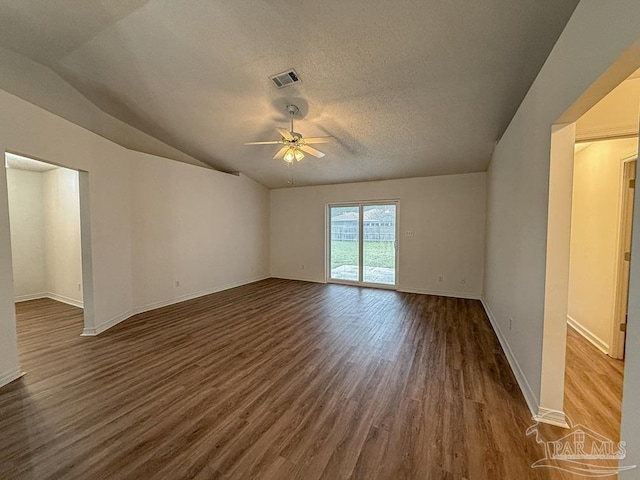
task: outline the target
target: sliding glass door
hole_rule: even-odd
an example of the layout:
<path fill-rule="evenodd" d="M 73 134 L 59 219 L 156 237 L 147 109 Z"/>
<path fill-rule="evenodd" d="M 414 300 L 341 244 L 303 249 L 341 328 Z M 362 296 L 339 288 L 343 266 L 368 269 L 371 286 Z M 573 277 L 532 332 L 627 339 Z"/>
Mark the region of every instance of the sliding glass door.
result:
<path fill-rule="evenodd" d="M 358 282 L 360 279 L 360 254 L 359 250 L 360 228 L 360 210 L 359 206 L 330 206 L 330 266 L 331 270 L 330 275 L 332 279 Z"/>
<path fill-rule="evenodd" d="M 378 285 L 392 287 L 396 285 L 397 263 L 397 202 L 335 205 L 328 205 L 328 257 L 329 280 L 339 282 Z"/>

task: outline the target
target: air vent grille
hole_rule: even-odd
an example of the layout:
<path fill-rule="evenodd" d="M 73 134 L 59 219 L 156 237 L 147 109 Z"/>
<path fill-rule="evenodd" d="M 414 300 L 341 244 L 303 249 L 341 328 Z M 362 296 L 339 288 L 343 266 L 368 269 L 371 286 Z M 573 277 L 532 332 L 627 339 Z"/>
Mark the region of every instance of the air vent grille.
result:
<path fill-rule="evenodd" d="M 283 88 L 290 85 L 301 82 L 300 78 L 296 72 L 292 69 L 281 73 L 270 77 L 270 78 L 276 86 L 278 88 Z"/>

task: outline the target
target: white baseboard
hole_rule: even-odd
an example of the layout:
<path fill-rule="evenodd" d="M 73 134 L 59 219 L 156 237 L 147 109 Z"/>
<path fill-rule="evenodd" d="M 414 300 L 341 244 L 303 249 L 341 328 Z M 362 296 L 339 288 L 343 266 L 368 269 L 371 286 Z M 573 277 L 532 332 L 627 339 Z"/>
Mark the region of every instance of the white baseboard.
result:
<path fill-rule="evenodd" d="M 490 322 L 503 350 L 514 375 L 531 413 L 534 418 L 539 416 L 538 400 L 527 380 L 514 355 L 505 337 L 502 332 L 496 319 L 486 301 L 484 297 L 481 297 L 481 301 Z"/>
<path fill-rule="evenodd" d="M 213 288 L 179 296 L 171 299 L 156 302 L 142 306 L 136 307 L 132 310 L 132 315 L 138 314 L 190 300 L 215 293 L 264 280 L 270 278 L 268 274 L 267 276 L 262 276 L 231 283 L 219 286 Z"/>
<path fill-rule="evenodd" d="M 564 412 L 548 409 L 543 407 L 539 407 L 537 413 L 534 417 L 535 421 L 552 425 L 564 428 L 569 428 L 570 426 L 567 422 L 567 418 Z"/>
<path fill-rule="evenodd" d="M 0 388 L 23 376 L 25 374 L 18 368 L 17 368 L 8 372 L 0 374 Z"/>
<path fill-rule="evenodd" d="M 439 296 L 455 298 L 477 300 L 481 300 L 481 295 L 462 292 L 445 291 L 437 290 L 415 288 L 399 286 L 397 291 L 407 293 L 421 294 Z"/>
<path fill-rule="evenodd" d="M 50 292 L 43 292 L 41 293 L 31 294 L 18 296 L 14 298 L 14 302 L 17 303 L 38 299 L 47 298 L 80 308 L 83 308 L 83 302 L 61 295 Z"/>
<path fill-rule="evenodd" d="M 197 298 L 233 288 L 245 285 L 270 278 L 271 277 L 267 275 L 219 286 L 206 290 L 184 295 L 170 299 L 149 304 L 142 306 L 136 307 L 129 311 L 115 317 L 92 328 L 85 328 L 80 336 L 96 336 L 102 333 L 108 329 L 120 323 L 137 314 L 142 313 Z"/>
<path fill-rule="evenodd" d="M 281 279 L 286 280 L 299 281 L 316 283 L 327 284 L 326 280 L 309 277 L 296 276 L 284 275 L 274 274 L 269 278 Z"/>
<path fill-rule="evenodd" d="M 48 294 L 46 292 L 42 292 L 40 293 L 30 294 L 17 296 L 14 298 L 14 302 L 17 303 L 33 300 L 44 298 L 48 298 Z"/>
<path fill-rule="evenodd" d="M 588 341 L 605 354 L 609 354 L 609 345 L 604 341 L 597 336 L 573 318 L 567 314 L 567 323 L 582 336 Z"/>
<path fill-rule="evenodd" d="M 81 336 L 96 336 L 110 328 L 131 317 L 133 312 L 129 311 L 122 314 L 116 316 L 107 321 L 95 326 L 94 328 L 84 328 Z"/>
<path fill-rule="evenodd" d="M 421 294 L 465 299 L 480 300 L 482 295 L 461 292 L 445 291 L 415 288 L 398 286 L 396 290 L 400 292 L 407 293 Z M 326 284 L 328 281 L 309 277 L 295 276 L 274 274 L 270 277 L 274 278 L 297 281 L 309 282 Z M 354 283 L 353 285 L 357 286 L 359 285 Z M 368 286 L 367 284 L 362 286 Z"/>
<path fill-rule="evenodd" d="M 83 308 L 83 301 L 76 300 L 65 296 L 49 292 L 45 295 L 51 299 L 57 301 L 73 306 L 80 308 Z"/>

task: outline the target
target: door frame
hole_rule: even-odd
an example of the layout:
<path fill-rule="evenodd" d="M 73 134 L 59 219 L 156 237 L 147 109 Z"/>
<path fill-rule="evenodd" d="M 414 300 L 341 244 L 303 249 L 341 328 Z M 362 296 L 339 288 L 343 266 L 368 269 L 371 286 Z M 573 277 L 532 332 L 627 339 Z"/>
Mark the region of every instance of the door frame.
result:
<path fill-rule="evenodd" d="M 399 245 L 400 204 L 399 199 L 389 199 L 387 200 L 357 201 L 335 202 L 327 203 L 325 207 L 325 277 L 326 283 L 331 283 L 360 286 L 392 290 L 397 290 L 399 282 L 399 257 L 400 243 Z M 331 277 L 331 217 L 330 212 L 332 207 L 353 207 L 357 206 L 359 208 L 358 227 L 358 247 L 359 279 L 363 279 L 363 235 L 364 225 L 363 210 L 365 206 L 386 205 L 391 205 L 395 205 L 396 210 L 395 227 L 395 259 L 394 263 L 395 269 L 395 283 L 392 285 L 367 282 L 360 280 L 356 281 L 335 279 Z"/>
<path fill-rule="evenodd" d="M 614 306 L 608 354 L 613 358 L 623 359 L 626 335 L 625 331 L 620 331 L 620 324 L 626 324 L 626 319 L 629 290 L 629 276 L 630 258 L 625 260 L 625 251 L 631 251 L 627 244 L 633 230 L 633 202 L 635 194 L 630 194 L 629 182 L 631 175 L 630 165 L 635 162 L 636 166 L 633 178 L 637 178 L 637 162 L 638 154 L 634 154 L 622 160 L 621 191 L 619 210 L 618 247 L 616 265 L 616 281 L 614 297 Z"/>
<path fill-rule="evenodd" d="M 80 336 L 97 336 L 95 325 L 95 307 L 93 275 L 90 205 L 90 197 L 89 172 L 35 156 L 26 154 L 16 150 L 6 149 L 3 154 L 4 161 L 7 153 L 77 172 L 78 178 L 78 192 L 80 235 L 82 308 L 83 312 L 83 330 Z M 7 184 L 6 164 L 3 172 L 5 185 Z M 12 224 L 9 219 L 9 232 Z M 11 276 L 13 285 L 13 270 Z"/>

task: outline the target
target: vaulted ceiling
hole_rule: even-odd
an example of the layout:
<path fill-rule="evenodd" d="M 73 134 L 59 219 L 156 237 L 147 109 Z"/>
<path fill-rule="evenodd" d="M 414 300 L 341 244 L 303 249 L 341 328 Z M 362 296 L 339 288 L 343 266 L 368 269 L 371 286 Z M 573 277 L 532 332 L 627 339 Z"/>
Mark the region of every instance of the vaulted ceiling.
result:
<path fill-rule="evenodd" d="M 334 135 L 339 143 L 322 145 L 326 158 L 307 158 L 293 166 L 296 185 L 335 183 L 485 171 L 496 140 L 501 136 L 579 0 L 404 0 L 382 1 L 358 0 L 56 0 L 0 0 L 0 46 L 48 67 L 104 112 L 200 161 L 223 171 L 241 172 L 272 188 L 285 186 L 289 175 L 285 162 L 271 159 L 277 146 L 243 146 L 247 141 L 279 139 L 274 127 L 287 127 L 286 104 L 295 103 L 302 110 L 295 129 L 307 136 Z M 278 90 L 268 77 L 294 67 L 303 82 Z M 126 132 L 115 129 L 104 136 L 133 149 Z"/>

